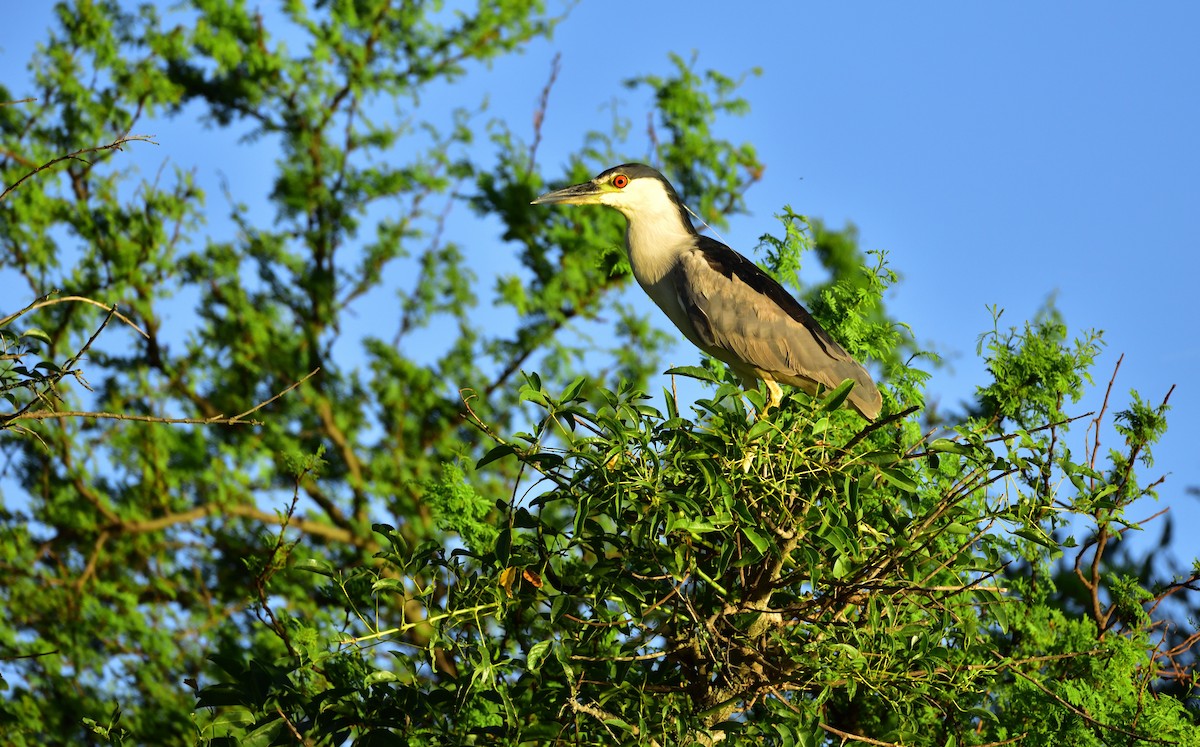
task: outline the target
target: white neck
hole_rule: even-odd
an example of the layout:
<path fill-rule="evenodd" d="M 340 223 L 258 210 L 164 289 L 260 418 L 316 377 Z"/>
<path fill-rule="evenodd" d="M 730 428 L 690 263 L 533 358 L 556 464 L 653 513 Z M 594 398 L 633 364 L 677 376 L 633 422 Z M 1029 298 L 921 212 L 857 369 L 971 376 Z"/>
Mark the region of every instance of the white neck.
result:
<path fill-rule="evenodd" d="M 632 269 L 636 279 L 647 290 L 656 285 L 674 266 L 682 252 L 694 246 L 695 236 L 683 222 L 678 209 L 661 183 L 654 179 L 635 179 L 623 191 L 606 194 L 602 202 L 622 212 L 627 218 L 626 244 Z"/>

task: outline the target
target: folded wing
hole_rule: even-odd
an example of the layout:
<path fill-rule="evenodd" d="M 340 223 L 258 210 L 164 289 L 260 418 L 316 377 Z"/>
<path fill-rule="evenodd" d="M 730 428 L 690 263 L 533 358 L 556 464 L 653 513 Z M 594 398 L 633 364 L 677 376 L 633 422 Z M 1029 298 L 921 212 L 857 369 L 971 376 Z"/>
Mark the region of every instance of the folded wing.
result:
<path fill-rule="evenodd" d="M 845 351 L 785 289 L 748 259 L 709 237 L 701 237 L 696 249 L 681 256 L 673 277 L 677 295 L 705 351 L 726 362 L 742 377 L 768 378 L 814 392 L 818 384 L 829 390 L 850 378 L 856 382 L 848 401 L 862 414 L 871 419 L 877 416 L 881 405 L 880 393 L 866 370 Z"/>

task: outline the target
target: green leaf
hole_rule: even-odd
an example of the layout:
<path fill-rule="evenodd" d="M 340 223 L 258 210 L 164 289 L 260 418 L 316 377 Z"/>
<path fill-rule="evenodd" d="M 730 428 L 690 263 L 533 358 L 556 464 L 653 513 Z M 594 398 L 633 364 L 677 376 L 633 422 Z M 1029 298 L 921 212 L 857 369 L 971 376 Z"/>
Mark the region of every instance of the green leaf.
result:
<path fill-rule="evenodd" d="M 763 419 L 759 419 L 752 425 L 747 433 L 746 439 L 747 443 L 753 443 L 768 433 L 779 429 L 771 420 Z"/>
<path fill-rule="evenodd" d="M 478 470 L 487 465 L 497 460 L 516 453 L 515 447 L 510 444 L 501 444 L 492 448 L 481 458 L 475 463 L 475 469 Z"/>
<path fill-rule="evenodd" d="M 406 590 L 404 583 L 401 579 L 393 578 L 380 578 L 372 583 L 371 590 L 376 593 L 383 591 L 401 594 L 405 594 Z"/>
<path fill-rule="evenodd" d="M 240 734 L 245 728 L 254 724 L 256 720 L 252 711 L 246 707 L 238 706 L 222 707 L 206 727 L 207 731 L 215 735 L 221 736 L 233 734 Z"/>
<path fill-rule="evenodd" d="M 576 398 L 586 382 L 588 380 L 586 376 L 579 376 L 571 382 L 563 392 L 560 399 L 564 402 L 568 402 Z"/>
<path fill-rule="evenodd" d="M 524 383 L 519 389 L 518 396 L 521 401 L 527 401 L 544 407 L 549 404 L 549 400 L 543 389 L 535 388 L 528 383 Z"/>
<path fill-rule="evenodd" d="M 770 542 L 769 538 L 757 529 L 751 526 L 744 525 L 740 527 L 742 532 L 754 547 L 760 554 L 766 554 L 770 546 Z"/>
<path fill-rule="evenodd" d="M 719 531 L 719 527 L 707 520 L 701 519 L 696 519 L 689 517 L 676 515 L 668 521 L 667 532 L 686 532 L 699 535 L 712 532 Z"/>
<path fill-rule="evenodd" d="M 1042 546 L 1051 549 L 1056 549 L 1056 545 L 1052 541 L 1044 532 L 1037 528 L 1023 528 L 1015 531 L 1016 535 Z"/>
<path fill-rule="evenodd" d="M 494 552 L 498 562 L 503 566 L 507 566 L 510 560 L 510 555 L 512 536 L 512 532 L 510 528 L 506 526 L 501 528 L 499 533 L 496 539 Z"/>
<path fill-rule="evenodd" d="M 364 685 L 368 687 L 399 681 L 400 679 L 394 672 L 383 670 L 376 670 L 368 674 L 364 679 Z"/>
<path fill-rule="evenodd" d="M 672 376 L 676 375 L 716 384 L 722 383 L 721 381 L 713 372 L 706 368 L 698 366 L 681 366 L 671 368 L 664 372 L 667 375 Z"/>
<path fill-rule="evenodd" d="M 544 660 L 551 650 L 553 643 L 548 640 L 536 642 L 529 650 L 526 661 L 526 670 L 531 673 L 536 674 L 540 668 Z"/>
<path fill-rule="evenodd" d="M 823 401 L 822 406 L 825 411 L 830 412 L 840 409 L 856 384 L 853 379 L 846 379 L 828 394 Z"/>
<path fill-rule="evenodd" d="M 39 328 L 30 328 L 21 333 L 20 337 L 34 339 L 44 342 L 49 345 L 52 341 L 48 334 Z"/>
<path fill-rule="evenodd" d="M 284 731 L 285 725 L 281 718 L 271 718 L 259 727 L 250 732 L 243 735 L 239 738 L 239 747 L 267 747 L 275 743 L 276 738 Z"/>
<path fill-rule="evenodd" d="M 611 716 L 603 719 L 603 723 L 607 726 L 615 727 L 627 732 L 632 731 L 632 727 L 629 723 L 618 717 Z"/>
<path fill-rule="evenodd" d="M 851 660 L 855 661 L 864 659 L 863 655 L 860 650 L 851 645 L 843 643 L 831 643 L 831 649 L 840 653 Z"/>
<path fill-rule="evenodd" d="M 888 466 L 895 464 L 901 461 L 902 457 L 900 454 L 888 451 L 873 451 L 861 456 L 860 459 L 867 463 Z"/>
<path fill-rule="evenodd" d="M 944 438 L 938 438 L 931 442 L 928 447 L 929 451 L 954 454 L 968 456 L 973 453 L 973 449 L 968 445 L 960 443 Z"/>
<path fill-rule="evenodd" d="M 880 467 L 880 471 L 887 480 L 896 487 L 907 492 L 916 492 L 918 488 L 917 484 L 903 472 L 897 469 L 886 467 Z"/>
<path fill-rule="evenodd" d="M 328 561 L 316 558 L 309 558 L 297 562 L 292 566 L 296 570 L 312 573 L 332 578 L 336 577 L 338 573 L 337 569 Z"/>

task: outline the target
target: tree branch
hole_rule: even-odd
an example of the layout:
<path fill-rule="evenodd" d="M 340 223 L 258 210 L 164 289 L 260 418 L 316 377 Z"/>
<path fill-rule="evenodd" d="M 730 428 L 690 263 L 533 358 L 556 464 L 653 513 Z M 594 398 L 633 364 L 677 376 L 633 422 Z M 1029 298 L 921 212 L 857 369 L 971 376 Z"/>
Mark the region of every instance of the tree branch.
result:
<path fill-rule="evenodd" d="M 21 184 L 31 177 L 59 163 L 70 160 L 88 161 L 80 157 L 85 154 L 114 150 L 123 150 L 122 146 L 131 142 L 145 142 L 158 145 L 151 135 L 130 135 L 126 134 L 106 145 L 88 147 L 63 156 L 55 158 L 30 171 L 6 188 L 0 195 L 0 201 L 2 201 Z"/>

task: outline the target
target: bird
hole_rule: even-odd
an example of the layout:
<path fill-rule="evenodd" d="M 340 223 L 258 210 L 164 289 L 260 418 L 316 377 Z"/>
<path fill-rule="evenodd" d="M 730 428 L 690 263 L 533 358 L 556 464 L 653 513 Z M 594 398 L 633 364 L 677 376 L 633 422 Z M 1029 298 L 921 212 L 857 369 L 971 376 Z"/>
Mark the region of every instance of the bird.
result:
<path fill-rule="evenodd" d="M 606 170 L 590 180 L 543 194 L 530 204 L 605 205 L 622 213 L 627 221 L 625 244 L 633 276 L 644 291 L 693 345 L 729 366 L 746 389 L 757 388 L 756 380 L 765 381 L 769 395 L 761 416 L 782 401 L 781 384 L 793 385 L 814 396 L 820 388 L 832 390 L 849 378 L 855 382 L 845 402 L 869 422 L 877 419 L 882 403 L 880 392 L 866 369 L 845 350 L 784 287 L 749 259 L 717 240 L 698 233 L 672 184 L 656 169 L 641 163 L 627 163 Z"/>

